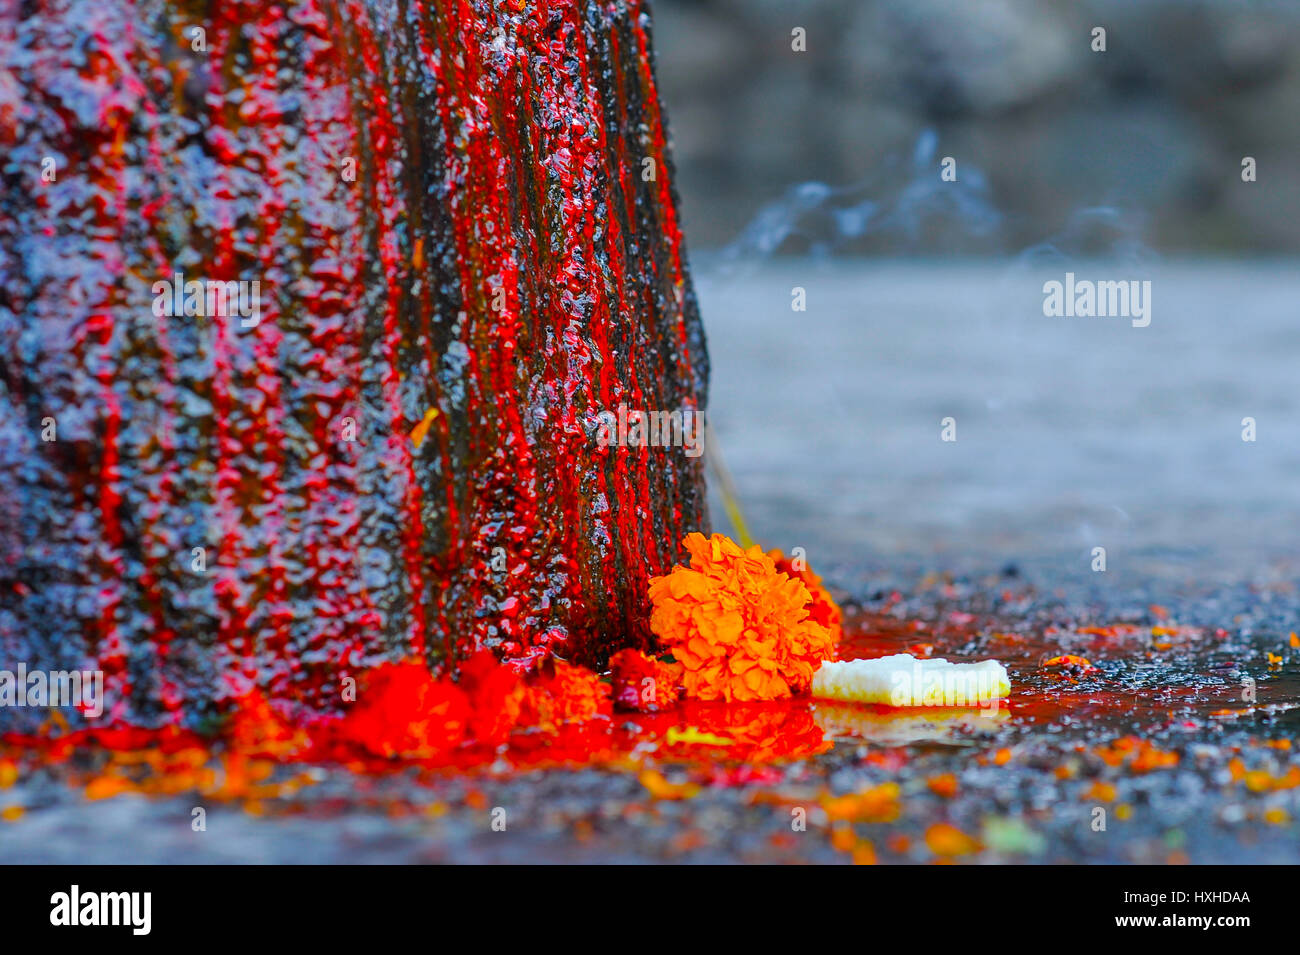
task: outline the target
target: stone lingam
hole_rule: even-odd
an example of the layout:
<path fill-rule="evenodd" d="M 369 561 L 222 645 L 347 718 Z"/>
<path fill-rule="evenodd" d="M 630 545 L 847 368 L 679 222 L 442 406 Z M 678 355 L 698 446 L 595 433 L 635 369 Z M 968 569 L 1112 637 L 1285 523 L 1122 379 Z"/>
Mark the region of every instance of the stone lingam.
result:
<path fill-rule="evenodd" d="M 630 446 L 597 439 L 618 407 L 701 414 L 705 407 L 709 364 L 680 234 L 666 130 L 656 91 L 647 3 L 348 0 L 198 5 L 156 0 L 38 1 L 0 13 L 0 140 L 5 156 L 0 208 L 0 666 L 103 672 L 106 719 L 189 723 L 250 688 L 311 711 L 336 707 L 340 679 L 382 661 L 418 657 L 440 673 L 484 647 L 523 670 L 553 655 L 598 666 L 616 649 L 649 644 L 647 579 L 672 567 L 685 532 L 708 528 L 701 459 L 682 446 Z"/>

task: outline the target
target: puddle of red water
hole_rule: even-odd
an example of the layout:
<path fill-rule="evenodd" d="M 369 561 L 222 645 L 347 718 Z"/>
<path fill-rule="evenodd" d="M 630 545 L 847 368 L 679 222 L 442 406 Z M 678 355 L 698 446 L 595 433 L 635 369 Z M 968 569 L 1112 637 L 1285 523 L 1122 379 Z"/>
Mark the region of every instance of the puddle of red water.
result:
<path fill-rule="evenodd" d="M 277 766 L 337 764 L 365 774 L 384 774 L 411 769 L 463 772 L 488 768 L 495 774 L 562 766 L 641 767 L 649 762 L 686 763 L 722 782 L 754 781 L 765 765 L 822 754 L 839 741 L 865 742 L 899 751 L 899 765 L 907 761 L 902 749 L 913 744 L 969 745 L 1005 728 L 1057 723 L 1083 726 L 1093 740 L 1117 739 L 1132 733 L 1135 720 L 1185 721 L 1190 730 L 1251 713 L 1256 708 L 1300 698 L 1293 671 L 1262 687 L 1254 705 L 1239 700 L 1235 685 L 1190 672 L 1214 651 L 1220 635 L 1176 627 L 1147 628 L 1128 626 L 1046 631 L 1038 634 L 994 633 L 980 644 L 989 651 L 972 655 L 956 652 L 980 633 L 980 622 L 966 614 L 952 615 L 935 627 L 893 617 L 858 615 L 847 624 L 840 650 L 842 660 L 904 652 L 962 660 L 996 658 L 1009 666 L 1013 690 L 1011 699 L 989 709 L 903 708 L 833 703 L 805 698 L 765 703 L 681 703 L 665 712 L 648 714 L 604 710 L 539 728 L 517 729 L 496 746 L 475 741 L 416 758 L 381 758 L 340 745 L 331 723 L 295 728 L 279 723 L 269 711 L 257 713 L 236 735 L 213 739 L 173 728 L 88 730 L 37 737 L 5 737 L 0 744 L 0 783 L 40 765 L 73 767 L 69 780 L 106 795 L 130 789 L 165 794 L 191 787 L 238 795 L 275 795 L 266 780 Z M 1117 660 L 1166 667 L 1180 682 L 1128 687 L 1128 674 L 1107 666 Z M 1042 666 L 1051 657 L 1086 654 L 1097 667 L 1068 669 Z"/>

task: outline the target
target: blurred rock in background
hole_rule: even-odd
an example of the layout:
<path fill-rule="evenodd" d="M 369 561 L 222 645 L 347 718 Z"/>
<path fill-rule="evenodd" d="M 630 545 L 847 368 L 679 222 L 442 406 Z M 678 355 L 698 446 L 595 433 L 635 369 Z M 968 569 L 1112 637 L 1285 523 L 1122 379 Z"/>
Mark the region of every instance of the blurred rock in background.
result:
<path fill-rule="evenodd" d="M 846 252 L 1011 254 L 1058 235 L 1089 208 L 1109 208 L 1131 236 L 1164 253 L 1290 254 L 1300 250 L 1300 1 L 1279 0 L 737 0 L 657 0 L 654 7 L 660 83 L 673 135 L 686 230 L 697 250 L 727 246 L 741 237 L 748 250 L 804 253 L 826 247 Z M 959 190 L 938 188 L 940 159 L 956 158 Z M 1258 182 L 1243 183 L 1240 165 L 1246 155 L 1258 160 Z M 1105 27 L 1107 51 L 1092 52 L 1092 29 Z M 792 29 L 806 30 L 806 53 L 791 50 Z"/>

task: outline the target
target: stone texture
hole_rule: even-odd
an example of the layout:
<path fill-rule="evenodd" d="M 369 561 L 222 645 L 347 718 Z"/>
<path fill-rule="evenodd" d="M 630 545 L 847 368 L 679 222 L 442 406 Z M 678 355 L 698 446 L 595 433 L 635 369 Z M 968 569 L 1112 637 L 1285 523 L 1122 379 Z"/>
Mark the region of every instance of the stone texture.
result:
<path fill-rule="evenodd" d="M 0 666 L 103 669 L 109 685 L 109 718 L 194 720 L 224 698 L 252 688 L 311 707 L 336 704 L 341 677 L 384 659 L 416 654 L 438 667 L 485 646 L 523 667 L 556 652 L 589 662 L 648 639 L 646 579 L 672 566 L 684 533 L 707 527 L 701 461 L 678 448 L 613 449 L 596 440 L 604 410 L 705 408 L 708 363 L 687 269 L 651 54 L 651 19 L 641 3 L 511 4 L 353 0 L 224 4 L 206 17 L 189 5 L 151 0 L 49 1 L 0 14 L 0 129 L 5 181 L 0 203 Z M 259 282 L 260 316 L 156 314 L 155 282 Z M 51 156 L 56 179 L 42 179 L 43 159 Z"/>

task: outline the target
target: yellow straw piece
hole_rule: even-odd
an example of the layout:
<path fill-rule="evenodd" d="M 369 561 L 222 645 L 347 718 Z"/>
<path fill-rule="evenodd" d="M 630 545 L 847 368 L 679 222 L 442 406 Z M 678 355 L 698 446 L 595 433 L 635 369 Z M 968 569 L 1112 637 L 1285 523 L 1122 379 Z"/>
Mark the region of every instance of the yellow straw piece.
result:
<path fill-rule="evenodd" d="M 425 439 L 434 420 L 438 415 L 438 410 L 434 408 L 430 408 L 425 413 L 422 419 L 411 432 L 410 436 L 416 448 L 419 448 Z"/>
<path fill-rule="evenodd" d="M 756 543 L 749 532 L 739 504 L 739 497 L 734 482 L 722 456 L 720 445 L 712 427 L 705 427 L 705 436 L 707 459 L 717 479 L 725 510 L 732 524 L 737 542 L 746 550 Z"/>

